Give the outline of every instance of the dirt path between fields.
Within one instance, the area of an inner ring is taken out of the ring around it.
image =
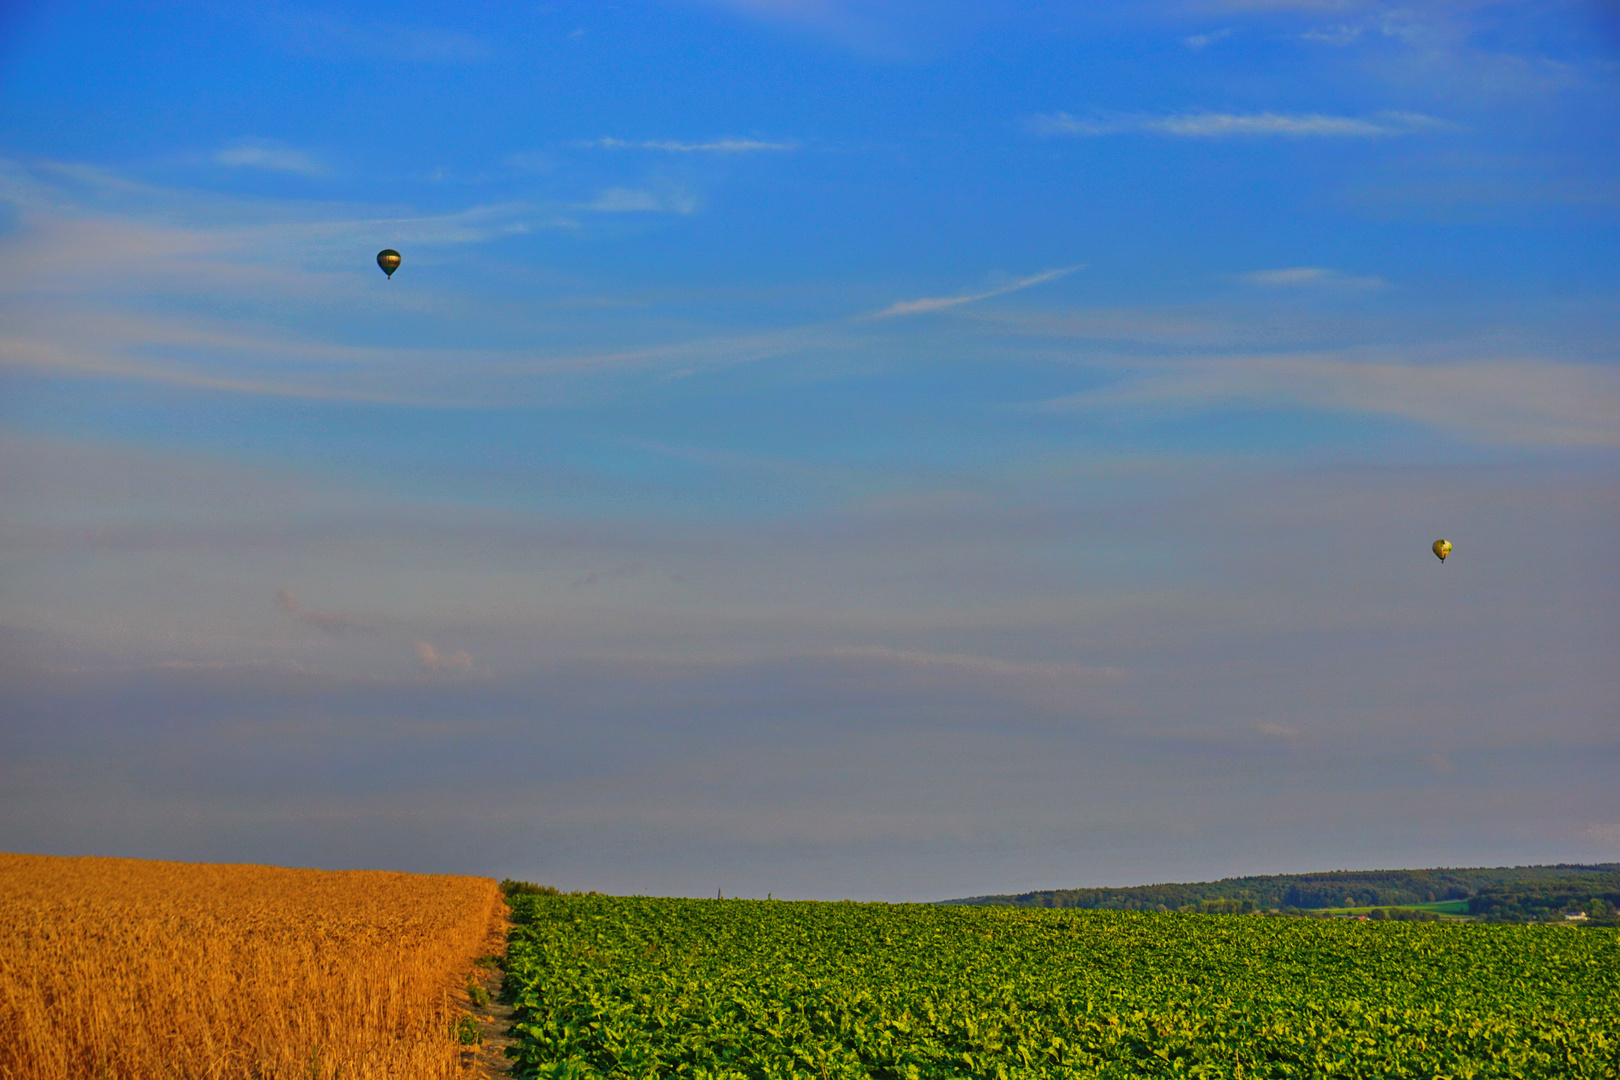
[[[462,1067],[470,1077],[482,1080],[497,1080],[511,1076],[511,1063],[505,1055],[505,1049],[518,1041],[509,1034],[515,1009],[501,1002],[503,972],[499,966],[477,966],[468,980],[468,985],[482,988],[487,996],[484,1004],[477,1004],[469,999],[461,1004],[481,1024],[482,1044],[465,1048],[461,1056]],[[493,927],[485,949],[485,956],[505,957],[507,936],[514,925],[503,903],[504,920],[501,925]]]

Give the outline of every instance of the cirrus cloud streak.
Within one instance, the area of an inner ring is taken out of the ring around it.
[[[584,144],[589,147],[609,149],[634,149],[660,151],[685,154],[696,153],[708,153],[731,154],[772,151],[778,152],[798,150],[800,145],[794,142],[776,142],[748,139],[718,139],[697,143],[672,140],[649,140],[629,141],[608,137],[604,137]]]
[[[1349,353],[1304,353],[1224,357],[1206,360],[1157,361],[1133,366],[1134,372],[1112,387],[1048,400],[1037,407],[1045,411],[1111,410],[1131,407],[1201,409],[1231,406],[1314,409],[1330,412],[1380,414],[1425,424],[1485,442],[1530,445],[1620,447],[1620,373],[1609,367],[1534,359],[1483,360],[1421,363],[1390,358],[1365,359]]]
[[[1065,276],[1081,268],[1081,263],[1073,266],[1053,269],[1016,280],[1006,285],[981,292],[950,297],[930,298],[897,302],[871,316],[875,319],[906,315],[926,314],[969,303],[1015,292]]]
[[[1081,118],[1062,111],[1030,117],[1025,126],[1039,136],[1077,136],[1090,137],[1142,133],[1194,138],[1269,137],[1296,138],[1362,138],[1407,135],[1421,132],[1457,130],[1451,122],[1424,114],[1409,112],[1381,112],[1368,117],[1335,116],[1318,113],[1294,113],[1264,112],[1244,114],[1209,112],[1194,112],[1157,116],[1134,114],[1098,114]]]

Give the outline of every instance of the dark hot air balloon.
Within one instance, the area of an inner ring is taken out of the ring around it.
[[[377,262],[380,267],[390,279],[393,272],[398,269],[401,263],[401,255],[393,249],[385,249],[377,254]]]

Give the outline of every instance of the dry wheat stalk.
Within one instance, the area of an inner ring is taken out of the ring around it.
[[[458,1076],[460,1049],[449,1033],[467,973],[503,910],[499,890],[490,879],[362,871],[333,872],[262,867],[0,854],[0,1080],[60,1080],[64,1077],[199,1080],[372,1080]]]

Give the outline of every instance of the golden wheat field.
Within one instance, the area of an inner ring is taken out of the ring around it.
[[[367,871],[332,872],[265,867],[0,854],[0,1078],[7,1080],[233,1078],[323,1080],[428,1080],[460,1074],[460,1049],[450,1031],[473,959],[497,945],[505,911],[497,885],[490,879]]]

